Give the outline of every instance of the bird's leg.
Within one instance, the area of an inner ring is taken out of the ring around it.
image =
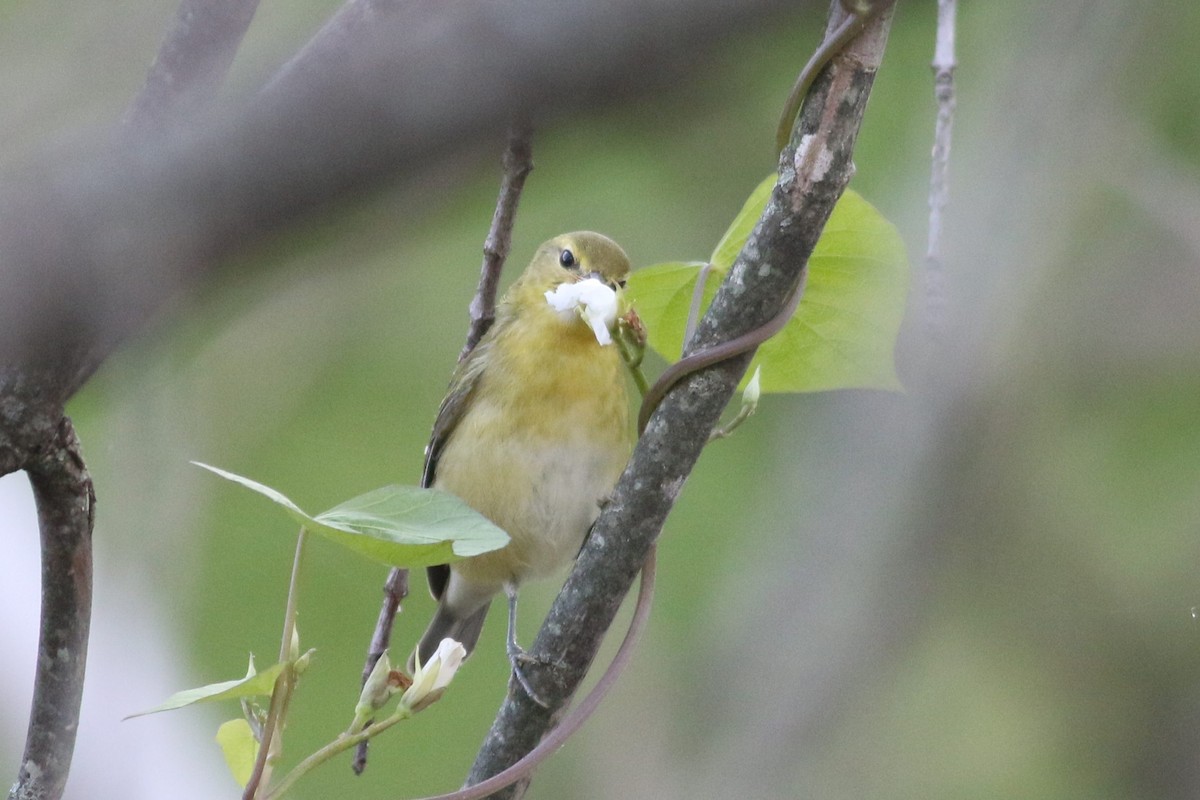
[[[508,619],[507,652],[514,676],[525,692],[535,703],[544,708],[549,707],[532,688],[524,672],[523,665],[535,660],[517,643],[516,632],[517,586],[511,582],[504,585],[505,592],[508,602]]]

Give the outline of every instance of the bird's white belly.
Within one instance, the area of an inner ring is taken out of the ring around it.
[[[506,582],[519,583],[527,579],[548,576],[571,562],[578,552],[590,526],[599,514],[601,500],[609,495],[622,468],[625,455],[611,448],[591,446],[574,438],[556,445],[544,441],[506,442],[502,448],[475,450],[466,476],[459,471],[461,453],[447,451],[451,463],[443,460],[437,485],[453,492],[508,533],[512,540],[505,548],[454,563],[454,569],[480,587],[486,586],[493,592]]]
[[[576,444],[570,447],[546,447],[531,455],[531,463],[541,464],[540,471],[535,470],[524,511],[525,519],[512,526],[520,532],[511,534],[515,541],[525,537],[541,544],[519,554],[525,573],[529,577],[543,576],[570,562],[578,552],[587,532],[599,513],[599,501],[611,492],[616,475],[610,454]],[[525,549],[516,541],[519,551]]]

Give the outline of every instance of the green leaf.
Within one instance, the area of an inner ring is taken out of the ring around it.
[[[894,367],[893,350],[906,303],[908,284],[908,264],[904,244],[895,228],[858,194],[848,190],[837,204],[810,259],[807,284],[796,314],[782,332],[761,346],[742,383],[761,365],[763,392],[804,392],[856,387],[901,389]],[[649,346],[670,360],[680,352],[693,289],[701,266],[693,262],[673,262],[640,269],[629,278],[627,291],[647,328]],[[716,276],[729,268],[764,208],[775,181],[773,177],[758,186],[718,245],[704,293],[705,310],[715,292]]]
[[[796,315],[778,335],[762,345],[749,371],[758,363],[763,366],[762,387],[766,392],[794,392],[854,388],[903,389],[895,372],[894,349],[905,310],[909,281],[909,266],[905,245],[894,225],[858,194],[848,190],[837,204],[810,259],[808,281]]]
[[[237,718],[226,722],[219,727],[215,738],[222,751],[227,765],[238,785],[244,788],[251,777],[259,746],[248,722],[243,718]]]
[[[209,471],[225,479],[239,484],[268,498],[280,506],[296,521],[300,524],[306,526],[311,523],[312,519],[287,497],[276,490],[253,480],[219,468],[196,461],[190,463]]]
[[[669,262],[640,269],[632,274],[627,283],[626,291],[633,300],[638,314],[646,324],[648,345],[669,360],[677,358],[681,352],[686,321],[690,310],[697,276],[704,266],[704,262]],[[701,307],[707,308],[722,277],[714,271],[709,271]]]
[[[455,496],[444,491],[408,486],[388,486],[357,497],[315,516],[310,516],[280,492],[247,478],[198,462],[192,463],[267,497],[283,508],[294,520],[311,532],[326,537],[358,553],[391,566],[416,567],[439,564],[501,548],[510,541],[507,534]]]
[[[753,191],[719,242],[710,258],[710,263],[723,274],[731,267],[762,214],[776,182],[776,177],[773,173],[763,180]]]
[[[201,702],[210,702],[254,696],[270,695],[273,691],[276,680],[284,667],[284,663],[278,663],[263,671],[248,675],[244,678],[212,684],[175,693],[161,704],[148,710],[129,715],[126,719],[172,710]]]
[[[452,494],[439,490],[405,486],[389,486],[357,497],[316,516],[316,520],[325,535],[358,552],[386,563],[396,563],[387,557],[396,548],[403,547],[404,566],[427,566],[492,551],[506,545],[510,539],[505,532]]]

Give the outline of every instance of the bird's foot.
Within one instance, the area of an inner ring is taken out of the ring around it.
[[[524,667],[531,664],[542,666],[549,666],[550,662],[532,655],[515,643],[510,643],[508,650],[508,656],[512,670],[513,676],[530,699],[542,708],[549,709],[549,703],[542,698],[532,687],[525,673]]]

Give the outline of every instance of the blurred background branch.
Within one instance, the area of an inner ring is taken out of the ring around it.
[[[1200,6],[1178,0],[1139,6],[1115,0],[1014,1],[960,8],[952,196],[942,235],[946,307],[943,353],[927,374],[918,356],[925,333],[914,316],[897,355],[907,395],[856,391],[763,399],[757,416],[698,462],[662,535],[656,611],[628,675],[567,749],[541,769],[529,798],[897,797],[1195,797],[1200,785],[1196,565],[1200,371],[1200,263],[1187,212],[1198,205],[1200,120],[1195,114]],[[327,507],[385,482],[416,482],[429,425],[462,342],[463,311],[477,280],[479,239],[496,206],[495,162],[506,120],[479,137],[275,229],[174,293],[161,291],[126,323],[133,335],[69,404],[101,499],[89,673],[69,797],[170,797],[204,800],[236,792],[211,741],[219,711],[115,722],[175,690],[244,671],[246,650],[273,650],[291,542],[254,503],[216,492],[186,465],[197,458],[258,477],[312,507]],[[586,227],[613,235],[639,264],[705,257],[749,191],[774,167],[771,130],[799,62],[820,40],[821,10],[809,3],[664,54],[661,93],[648,67],[621,92],[569,99],[566,112],[539,118],[538,169],[526,186],[511,252],[523,261],[547,234]],[[50,14],[42,2],[7,4],[0,19],[0,127],[6,203],[18,202],[18,176],[42,170],[71,192],[120,182],[79,154],[116,127],[176,9],[151,0],[68,1]],[[900,4],[855,158],[854,187],[899,226],[915,262],[925,250],[933,113],[929,75],[935,4]],[[317,545],[320,567],[307,575],[303,636],[322,649],[289,736],[290,753],[316,749],[351,706],[384,572]],[[445,699],[410,731],[376,742],[373,766],[351,788],[362,799],[444,792],[448,760],[465,772],[504,692],[503,629],[491,628]],[[38,596],[33,497],[22,475],[0,479],[0,633],[0,749],[16,774],[33,678]],[[187,136],[207,142],[329,17],[329,0],[261,5],[217,102],[223,116]],[[127,303],[129,297],[75,295],[52,257],[28,304],[80,312]],[[347,771],[334,767],[297,788],[297,798],[343,796]],[[40,247],[65,247],[54,231],[88,231],[87,219],[57,205]],[[529,587],[524,642],[554,588]],[[197,205],[220,205],[221,168],[214,182],[192,181]],[[10,253],[2,246],[3,347],[8,347]],[[119,247],[130,228],[98,225],[97,253]],[[222,155],[259,176],[275,168],[242,160],[245,142]],[[254,147],[298,152],[286,130]],[[426,617],[430,601],[415,591],[405,616]],[[123,267],[136,287],[150,269],[133,261]],[[418,634],[401,618],[397,643]]]
[[[173,23],[147,76],[146,82],[126,112],[126,122],[134,127],[161,126],[184,115],[186,111],[198,114],[203,104],[212,100],[225,77],[258,6],[258,0],[182,0]]]
[[[0,361],[51,361],[70,378],[58,393],[60,402],[77,389],[118,342],[142,327],[164,302],[198,283],[221,263],[262,243],[264,238],[341,199],[362,194],[436,161],[495,138],[515,114],[541,119],[596,105],[624,90],[661,88],[699,60],[705,43],[786,6],[778,0],[658,0],[598,5],[528,2],[502,7],[455,0],[436,4],[371,3],[370,23],[337,38],[337,47],[309,45],[262,97],[229,105],[209,118],[174,127],[164,135],[92,136],[64,152],[36,159],[9,173],[0,202]]]
[[[0,426],[0,450],[6,454],[1,475],[22,469],[28,473],[38,511],[42,561],[41,580],[42,595],[37,664],[25,747],[17,777],[9,795],[12,800],[58,800],[65,788],[73,758],[84,687],[91,620],[93,571],[92,538],[97,498],[71,420],[62,413],[62,406],[106,354],[101,343],[81,340],[57,355],[51,347],[40,348],[36,359],[25,353],[10,353],[21,361],[0,363],[0,397],[6,412]],[[224,77],[258,2],[217,3],[210,0],[183,0],[174,27],[161,48],[147,80],[126,115],[128,125],[143,128],[179,120],[184,103],[195,113]]]
[[[955,103],[954,70],[956,66],[955,41],[957,0],[938,0],[938,8],[934,55],[932,62],[934,73],[934,90],[937,107],[931,163],[929,198],[929,215],[926,253],[924,263],[925,301],[924,315],[930,339],[930,345],[934,350],[939,346],[943,332],[946,298],[944,267],[942,259],[942,236],[943,220],[949,200],[948,174]]]

